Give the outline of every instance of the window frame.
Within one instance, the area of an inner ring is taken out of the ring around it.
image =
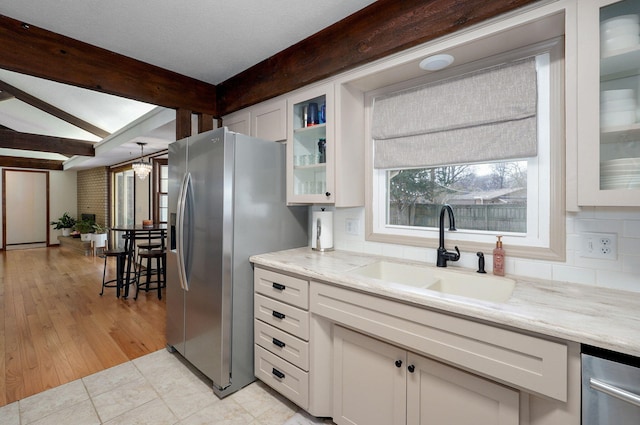
[[[168,159],[164,158],[154,158],[153,162],[154,166],[153,179],[154,179],[153,186],[153,217],[154,223],[162,224],[166,224],[168,221],[160,221],[160,197],[164,195],[168,196],[168,192],[161,192],[161,170],[162,166],[168,166]]]
[[[505,234],[504,242],[509,248],[509,255],[547,260],[564,261],[566,240],[565,229],[565,162],[564,99],[564,37],[556,38],[500,54],[484,60],[460,66],[424,77],[373,90],[365,94],[366,180],[365,221],[365,241],[429,247],[438,247],[438,229],[428,228],[413,228],[409,232],[399,226],[381,225],[380,221],[386,224],[386,178],[382,179],[387,170],[374,170],[373,165],[373,141],[371,137],[371,114],[374,97],[491,66],[500,62],[545,53],[549,53],[549,74],[548,89],[550,110],[538,110],[549,117],[547,132],[549,139],[546,151],[540,143],[538,156],[542,159],[539,164],[528,163],[528,217],[536,218],[535,237],[524,238],[518,235]],[[464,251],[492,250],[495,245],[495,232],[465,231],[447,234],[447,240]],[[537,199],[539,185],[548,186],[548,194]],[[528,222],[528,235],[533,233]],[[549,214],[539,214],[546,210]]]

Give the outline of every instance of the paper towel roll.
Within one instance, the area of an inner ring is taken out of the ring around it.
[[[319,251],[329,251],[333,250],[333,211],[314,211],[312,215],[312,249]]]

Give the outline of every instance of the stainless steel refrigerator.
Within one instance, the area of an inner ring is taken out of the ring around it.
[[[285,183],[285,148],[284,144],[256,139],[220,128],[180,140],[169,145],[169,237],[167,253],[167,348],[176,350],[195,367],[213,381],[214,390],[221,398],[254,381],[253,362],[253,270],[248,257],[255,254],[307,245],[307,209],[303,207],[287,207]]]

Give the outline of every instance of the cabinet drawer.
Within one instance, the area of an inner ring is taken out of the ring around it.
[[[265,323],[259,320],[255,320],[254,327],[255,343],[282,358],[292,363],[305,371],[309,371],[309,343],[304,341]]]
[[[254,314],[255,318],[300,338],[306,341],[309,339],[309,314],[308,312],[292,306],[255,293],[254,310]]]
[[[332,321],[405,347],[411,350],[504,383],[565,402],[567,398],[567,381],[568,357],[566,345],[544,339],[411,305],[312,281],[310,293],[311,311]]]
[[[301,308],[307,310],[309,305],[308,296],[308,281],[294,277],[259,268],[255,268],[254,275],[254,288],[256,292],[278,300]]]
[[[261,380],[302,408],[307,410],[309,399],[309,383],[308,374],[282,359],[276,356],[258,345],[255,345],[255,368],[254,372],[257,378]]]

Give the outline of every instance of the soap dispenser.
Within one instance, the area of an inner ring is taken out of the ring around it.
[[[502,236],[497,236],[496,248],[494,248],[493,253],[493,274],[499,276],[504,276],[505,272],[504,271],[504,258],[505,254],[504,250],[502,246],[502,242],[501,240]]]

